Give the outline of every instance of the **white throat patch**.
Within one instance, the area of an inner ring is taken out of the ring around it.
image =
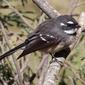
[[[72,29],[70,30],[65,30],[63,31],[67,34],[72,34],[76,33],[77,29]]]

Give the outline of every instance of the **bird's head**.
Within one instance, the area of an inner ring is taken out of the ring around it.
[[[78,29],[79,27],[80,29],[80,26],[76,20],[70,15],[61,15],[63,16],[59,16],[57,19],[59,22],[59,24],[62,29],[62,31],[63,29],[65,33],[69,35],[73,35],[76,34],[76,33]]]

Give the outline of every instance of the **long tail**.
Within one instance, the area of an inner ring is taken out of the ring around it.
[[[27,45],[27,43],[25,42],[21,44],[12,49],[8,51],[2,55],[0,56],[0,60],[4,59],[4,58],[9,56],[14,53],[19,49]]]

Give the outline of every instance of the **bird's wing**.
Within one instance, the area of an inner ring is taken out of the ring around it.
[[[27,45],[26,46],[24,50],[20,56],[19,55],[18,59],[21,58],[21,57],[26,55],[35,51],[44,49],[54,44],[59,42],[59,37],[57,41],[57,36],[56,38],[52,35],[41,34],[37,34],[37,35],[30,38],[31,41],[31,39],[33,40]],[[31,38],[35,38],[33,39]]]
[[[59,32],[53,28],[55,28],[55,24],[56,24],[54,19],[50,19],[50,20],[44,22],[40,24],[37,28],[38,29],[36,29],[31,33],[30,33],[28,37],[25,41],[25,42],[19,45],[12,49],[0,56],[0,60],[1,60],[6,57],[14,53],[15,52],[19,49],[25,46],[25,50],[23,52],[20,56],[22,56],[28,54],[37,50],[39,50],[43,48],[47,47],[54,43],[55,41],[55,39],[57,43],[58,39],[60,38],[54,35],[56,34],[59,35],[57,33]],[[53,29],[53,33],[52,31]],[[54,38],[56,37],[56,39]]]

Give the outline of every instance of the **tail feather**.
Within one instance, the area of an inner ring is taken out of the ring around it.
[[[21,44],[12,49],[8,51],[2,55],[0,56],[0,60],[4,59],[4,58],[9,56],[14,53],[19,49],[27,45],[27,43],[25,42]]]

